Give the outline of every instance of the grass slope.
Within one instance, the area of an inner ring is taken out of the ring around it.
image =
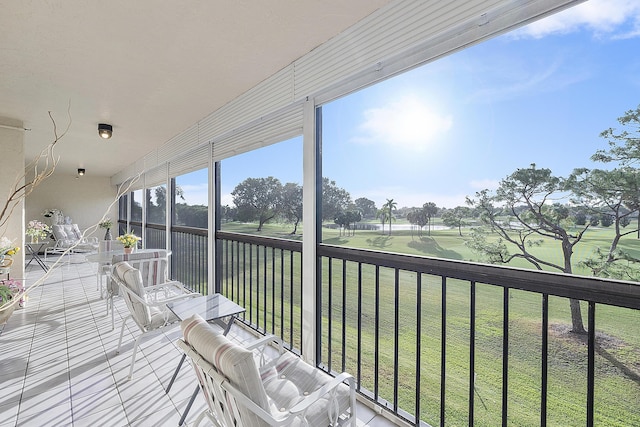
[[[353,263],[332,262],[330,278],[328,261],[324,260],[323,291],[322,362],[339,371],[344,369],[358,376],[361,386],[413,415],[419,401],[421,418],[432,425],[440,424],[440,400],[442,325],[446,326],[445,419],[447,425],[468,425],[470,322],[470,284],[448,279],[446,290],[446,317],[442,317],[442,287],[440,278],[422,275],[419,295],[416,276],[400,272],[399,288],[394,287],[394,271],[381,268],[379,286],[375,286],[374,269],[366,267],[359,271]],[[619,426],[640,425],[640,312],[601,305],[597,307],[596,402],[596,425]],[[510,426],[540,426],[541,364],[541,295],[511,290],[509,294],[508,409]],[[569,305],[567,299],[550,297],[547,425],[578,426],[586,424],[586,343],[583,338],[569,333]],[[488,285],[476,285],[474,426],[500,426],[502,406],[503,289]],[[467,248],[456,230],[439,230],[420,236],[410,231],[393,231],[391,236],[374,231],[358,231],[351,237],[340,236],[336,230],[323,230],[323,241],[329,244],[463,260],[477,260],[477,256]],[[252,297],[251,317],[260,324],[271,324],[263,320],[265,313],[290,336],[288,329],[300,319],[299,300],[295,298],[293,315],[280,316],[279,304],[275,314],[258,302],[290,298],[288,287],[281,296],[279,290],[260,286]],[[610,243],[611,229],[595,229],[589,231],[574,253],[574,266],[596,248]],[[224,230],[289,238],[290,227],[270,224],[260,233],[255,233],[255,226],[244,224],[226,224]],[[549,240],[536,250],[540,256],[560,262],[561,254],[556,241]],[[622,246],[633,254],[640,252],[640,243],[631,237],[623,239]],[[263,275],[262,283],[279,283],[280,278],[257,267],[253,276]],[[299,275],[299,260],[285,269]],[[395,380],[398,385],[397,401],[392,392]],[[290,341],[299,346],[297,330]],[[416,384],[416,365],[420,371],[420,384]],[[420,318],[416,317],[418,300],[421,304]],[[589,274],[575,267],[577,274]],[[527,264],[512,265],[531,268]],[[291,280],[287,272],[285,283]]]

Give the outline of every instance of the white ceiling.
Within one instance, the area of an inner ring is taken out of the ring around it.
[[[61,141],[56,153],[61,157],[56,174],[75,174],[78,167],[86,168],[88,175],[110,176],[316,47],[386,4],[391,0],[200,0],[185,2],[166,0],[19,0],[0,0],[0,119],[20,120],[29,131],[25,132],[25,154],[27,162],[54,138],[48,112],[52,112],[59,129],[66,127],[68,105],[72,122],[68,133]],[[97,133],[97,123],[110,123],[115,128],[111,140],[101,140]]]

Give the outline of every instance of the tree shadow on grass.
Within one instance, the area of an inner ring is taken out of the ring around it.
[[[634,349],[622,340],[616,337],[600,332],[596,332],[595,352],[621,373],[626,378],[640,385],[640,366],[633,362],[632,358],[628,361],[624,361],[619,358],[614,353],[623,349],[628,353],[633,354],[637,354],[638,350]],[[578,343],[582,346],[588,346],[588,334],[575,334],[570,331],[570,325],[557,325],[553,324],[549,326],[551,334],[561,339],[572,341]],[[607,368],[601,365],[595,370],[602,370]]]
[[[323,243],[335,245],[345,245],[349,240],[344,238],[336,237],[333,238],[325,239],[324,238]]]
[[[454,250],[446,249],[439,245],[435,239],[431,237],[420,237],[419,240],[413,240],[407,244],[408,247],[415,250],[420,252],[426,255],[443,258],[459,260],[463,260],[463,256]]]
[[[383,249],[389,246],[391,246],[391,242],[392,238],[391,236],[386,235],[384,236],[378,236],[374,238],[370,238],[366,240],[367,244],[377,249]]]

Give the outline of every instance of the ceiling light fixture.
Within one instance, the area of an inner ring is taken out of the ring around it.
[[[112,129],[113,131],[112,125],[100,123],[99,125],[98,123],[98,132],[100,136],[104,139],[108,139],[111,138],[112,134]]]
[[[83,168],[79,168],[77,169],[78,175],[79,176],[84,176],[85,174],[85,169]]]

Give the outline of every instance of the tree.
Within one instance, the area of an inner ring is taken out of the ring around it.
[[[183,204],[176,204],[175,208],[176,212],[176,225],[180,225],[208,229],[208,207],[205,205],[190,205],[182,203]]]
[[[567,181],[567,186],[574,194],[573,202],[583,204],[592,216],[592,221],[599,222],[604,227],[614,226],[614,236],[607,250],[599,249],[594,256],[587,259],[584,263],[594,275],[624,279],[633,279],[629,274],[629,268],[620,276],[621,270],[612,264],[618,261],[633,262],[640,262],[628,253],[619,249],[619,244],[622,237],[636,233],[638,229],[623,230],[630,217],[639,213],[640,209],[640,175],[636,169],[627,166],[608,170],[579,168],[574,170]]]
[[[428,202],[423,205],[423,211],[427,218],[429,227],[428,228],[428,233],[430,236],[431,226],[432,220],[438,212],[438,207],[432,202]]]
[[[376,216],[377,210],[375,202],[369,199],[364,197],[360,197],[353,202],[357,208],[361,213],[363,218],[373,218]]]
[[[282,189],[282,185],[278,179],[271,176],[266,178],[248,178],[236,186],[232,192],[233,201],[237,209],[237,216],[239,221],[258,221],[258,226],[257,231],[261,231],[264,224],[274,218],[279,213],[279,209],[281,205]]]
[[[461,227],[465,226],[469,224],[463,219],[470,217],[470,208],[461,206],[459,206],[452,209],[446,210],[442,215],[442,219],[444,224],[450,227],[458,228],[459,236],[462,237]]]
[[[322,181],[322,221],[332,221],[335,219],[339,212],[345,211],[351,203],[351,196],[347,191],[337,186],[335,182],[328,179],[325,176]]]
[[[231,207],[228,205],[223,205],[225,206],[221,206],[221,219],[226,222],[233,221],[237,220],[236,219],[237,209],[236,207]]]
[[[640,161],[640,105],[634,110],[629,110],[622,116],[617,119],[620,124],[626,128],[622,131],[618,132],[612,128],[607,129],[599,134],[603,138],[608,139],[609,146],[609,150],[598,150],[591,158],[592,160],[606,163],[615,162],[619,162],[621,166],[630,166]]]
[[[386,203],[383,206],[382,210],[385,210],[387,213],[387,218],[389,221],[389,235],[391,235],[391,224],[393,217],[393,211],[396,210],[397,206],[397,202],[394,201],[394,199],[387,199]]]
[[[603,213],[600,217],[600,223],[602,227],[610,227],[613,223],[613,219],[611,215],[610,214]]]
[[[592,160],[607,163],[614,162],[618,162],[621,167],[630,167],[640,161],[640,105],[634,110],[629,110],[622,116],[617,119],[620,124],[624,127],[623,131],[618,132],[612,128],[606,130],[601,132],[600,136],[608,140],[609,150],[598,150],[591,158]],[[637,216],[637,238],[640,238],[640,215]]]
[[[429,223],[429,220],[424,209],[415,209],[407,214],[407,220],[413,225],[417,225],[420,231],[420,235],[422,235],[422,231],[423,227]]]
[[[575,214],[574,219],[575,224],[581,226],[586,224],[586,214],[583,212],[579,212]]]
[[[343,230],[345,235],[355,235],[355,229],[351,229],[351,224],[354,224],[362,219],[362,216],[359,210],[350,210],[339,213],[334,220],[335,223],[340,226],[342,235]]]
[[[302,219],[303,211],[303,189],[299,184],[293,183],[286,183],[282,189],[281,208],[282,215],[285,220],[294,224],[294,228],[291,233],[292,235],[297,233],[297,227]]]
[[[524,259],[541,271],[544,266],[567,273],[572,273],[571,258],[575,247],[581,240],[589,225],[585,226],[575,233],[569,232],[567,219],[568,211],[555,205],[549,206],[549,202],[560,196],[566,189],[564,180],[553,175],[549,169],[537,169],[534,163],[528,168],[518,169],[502,181],[493,196],[486,190],[476,193],[475,199],[467,199],[468,204],[479,209],[481,213],[481,222],[498,236],[497,242],[488,242],[486,230],[474,230],[471,240],[466,243],[474,250],[486,256],[491,263],[507,263],[516,258]],[[532,247],[541,246],[544,237],[559,242],[563,256],[562,265],[542,258],[531,251]],[[571,298],[570,302],[572,326],[572,333],[585,334],[579,301]],[[510,213],[511,217],[502,222],[497,215],[496,205],[503,205]],[[510,253],[509,248],[515,248],[516,252]],[[518,206],[524,207],[519,211]]]
[[[151,223],[164,225],[166,221],[166,186],[158,186],[153,189],[155,197],[155,204],[151,195],[152,189],[146,189],[147,222]]]
[[[385,224],[387,220],[388,216],[388,212],[384,207],[377,211],[376,218],[380,219],[382,227],[382,232],[384,235],[384,230]]]

